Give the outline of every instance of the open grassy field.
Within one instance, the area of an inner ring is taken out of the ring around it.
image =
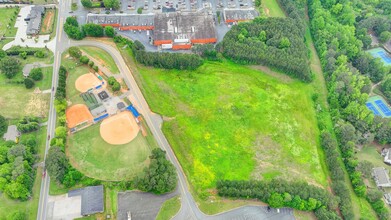
[[[89,55],[93,57],[100,62],[99,64],[107,68],[110,72],[114,74],[118,74],[119,72],[118,68],[113,58],[105,51],[99,48],[90,46],[83,46],[79,48]]]
[[[262,0],[262,8],[266,16],[277,17],[285,17],[285,13],[284,12],[280,7],[277,1],[275,0]]]
[[[318,145],[318,130],[311,96],[312,92],[312,87],[300,82],[282,83],[262,72],[228,62],[209,62],[195,71],[169,71],[143,67],[138,68],[141,74],[141,85],[152,110],[173,119],[165,122],[163,129],[188,177],[196,189],[207,189],[213,187],[217,179],[268,179],[278,176],[290,179],[301,179],[317,185],[326,186],[326,177],[319,158]]]
[[[4,36],[6,37],[15,37],[17,30],[14,26],[16,21],[17,13],[19,12],[19,8],[13,7],[15,8],[0,8],[0,15],[1,13],[0,20],[0,36],[6,35]],[[13,40],[12,38],[8,38],[0,40],[0,49],[2,49],[4,45]]]
[[[32,189],[33,194],[32,198],[28,201],[22,202],[10,199],[4,194],[0,193],[0,219],[6,219],[7,215],[16,211],[21,211],[25,212],[28,220],[35,220],[37,214],[39,199],[39,195],[42,177],[42,168],[38,168],[36,177],[34,182],[33,191]],[[40,157],[41,162],[43,157],[44,152],[46,137],[46,129],[42,129],[37,132],[32,133],[31,135],[35,135],[38,145],[38,153]],[[23,136],[20,137],[23,139]]]
[[[180,198],[177,196],[176,196],[164,202],[156,218],[156,220],[166,220],[170,219],[179,211],[181,206],[180,202]]]
[[[101,137],[99,133],[99,125],[93,125],[68,137],[67,154],[69,157],[71,164],[87,176],[103,180],[130,180],[142,170],[148,163],[151,150],[146,140],[140,133],[134,140],[127,144],[121,145],[111,145],[106,143]]]

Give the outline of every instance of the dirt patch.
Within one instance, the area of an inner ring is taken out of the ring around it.
[[[45,17],[42,24],[42,28],[41,29],[42,33],[47,33],[51,32],[52,21],[53,21],[55,13],[53,10],[47,10],[46,14],[45,12]]]
[[[292,78],[287,75],[280,73],[277,72],[272,70],[268,67],[259,65],[253,65],[255,66],[250,66],[252,69],[259,70],[268,75],[278,79],[285,83],[289,83],[295,81]]]
[[[32,94],[30,99],[27,105],[26,106],[25,111],[26,115],[32,115],[40,117],[45,117],[47,112],[48,104],[47,102],[41,94]],[[0,102],[1,104],[1,100]]]
[[[266,15],[266,16],[270,16],[270,12],[268,8],[267,9],[265,6],[264,11]]]
[[[134,139],[137,135],[140,129],[133,116],[129,111],[125,111],[110,117],[102,121],[100,128],[100,134],[103,139],[108,143],[114,145],[119,145],[128,143]]]
[[[90,89],[102,84],[102,80],[101,82],[93,73],[89,73],[87,74],[82,75],[76,80],[75,85],[76,89],[81,92],[83,93],[88,91]],[[107,84],[103,84],[104,87]]]
[[[88,109],[86,105],[82,104],[77,104],[73,106],[72,106],[66,110],[66,118],[68,126],[68,128],[72,128],[76,126],[85,122],[87,123],[91,123],[93,119],[93,117]]]

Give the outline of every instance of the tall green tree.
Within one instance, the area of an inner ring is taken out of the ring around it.
[[[45,166],[51,177],[52,178],[56,180],[57,182],[62,183],[63,180],[67,169],[68,163],[65,153],[58,147],[54,146],[50,148],[47,158],[45,162]]]
[[[6,77],[10,79],[14,77],[18,72],[20,69],[20,64],[19,60],[13,57],[4,57],[0,62],[0,69],[3,74],[5,74]]]
[[[119,0],[103,0],[105,8],[112,9],[116,10],[120,8],[120,4]]]

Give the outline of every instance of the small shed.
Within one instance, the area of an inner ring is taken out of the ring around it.
[[[383,167],[377,167],[372,169],[372,174],[377,186],[380,187],[391,187],[391,182],[388,174],[388,170],[387,170]]]
[[[68,197],[81,196],[81,215],[86,216],[98,213],[102,213],[104,210],[104,192],[103,185],[98,185],[100,186],[91,186],[74,190],[69,191],[68,193]]]
[[[8,125],[7,132],[3,135],[3,139],[6,141],[12,141],[16,142],[18,137],[20,137],[21,134],[20,133],[18,130],[16,125],[10,125],[9,127]]]
[[[382,155],[384,158],[384,163],[389,164],[387,165],[391,165],[391,154],[390,149],[383,149],[382,151]]]

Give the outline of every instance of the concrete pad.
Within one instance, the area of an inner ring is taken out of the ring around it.
[[[48,208],[48,214],[47,216],[49,220],[73,220],[73,219],[82,217],[81,212],[81,196],[72,197],[68,197],[66,193],[65,195],[55,196],[51,196],[49,197]]]

